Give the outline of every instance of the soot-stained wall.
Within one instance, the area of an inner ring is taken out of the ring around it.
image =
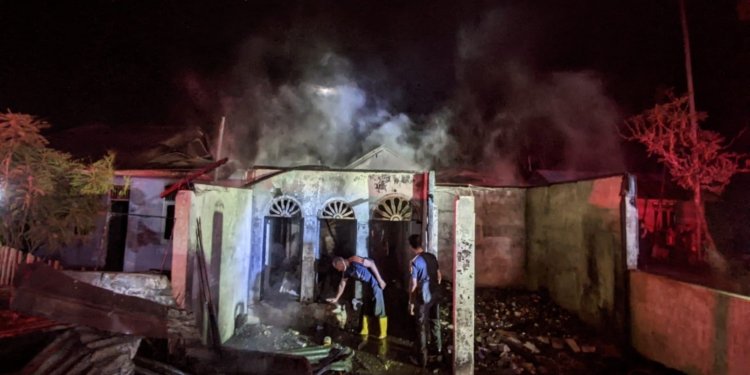
[[[533,290],[546,288],[555,301],[563,307],[576,313],[586,322],[595,327],[613,329],[624,332],[627,291],[625,287],[627,275],[622,237],[621,209],[623,180],[622,176],[559,184],[543,187],[532,188],[527,191],[526,221],[527,225],[527,257],[526,278],[528,287]]]
[[[171,233],[164,233],[167,226],[167,206],[172,204],[159,196],[167,186],[174,182],[174,179],[150,177],[131,177],[127,232],[123,271],[128,272],[142,272],[154,269],[161,270],[169,270],[171,266]]]
[[[526,237],[525,226],[526,192],[521,188],[492,188],[472,187],[438,186],[435,193],[438,210],[439,262],[444,275],[451,277],[453,268],[453,256],[455,216],[454,208],[456,196],[473,196],[475,200],[476,287],[501,287],[518,286],[523,284],[524,274]]]
[[[354,212],[357,225],[356,255],[368,256],[369,223],[373,209],[382,198],[392,195],[396,195],[408,200],[413,200],[421,196],[422,188],[420,175],[412,172],[381,172],[352,170],[348,171],[289,170],[264,179],[252,185],[254,213],[252,227],[253,238],[260,239],[264,238],[264,223],[274,198],[284,196],[290,197],[300,203],[303,223],[302,277],[301,300],[308,301],[313,298],[315,275],[315,261],[319,258],[320,226],[319,216],[326,203],[332,200],[342,200],[350,204]],[[251,286],[250,299],[257,300],[260,296],[260,292],[265,248],[262,241],[255,241],[252,248],[250,278]],[[419,210],[415,210],[413,214],[418,215]]]
[[[248,312],[248,301],[250,258],[250,253],[253,243],[251,234],[253,190],[206,185],[196,185],[190,197],[190,210],[188,230],[188,250],[186,280],[192,310],[197,314],[199,322],[208,318],[202,315],[203,305],[200,299],[199,279],[200,275],[196,261],[197,251],[202,244],[212,299],[217,310],[219,331],[222,342],[228,340],[234,332],[236,318]],[[198,234],[198,223],[200,219],[200,238]]]

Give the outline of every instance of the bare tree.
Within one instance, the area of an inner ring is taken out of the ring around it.
[[[716,250],[715,244],[707,226],[701,192],[706,191],[720,195],[736,173],[749,171],[748,158],[745,154],[730,151],[724,137],[717,132],[701,129],[695,125],[706,118],[704,111],[691,115],[690,103],[688,95],[678,96],[669,93],[665,102],[627,120],[624,138],[637,141],[645,145],[650,156],[656,156],[667,168],[675,182],[680,186],[692,192],[696,215],[696,227],[693,244],[702,250],[704,243],[707,247],[709,259],[714,267],[723,268],[727,267]]]

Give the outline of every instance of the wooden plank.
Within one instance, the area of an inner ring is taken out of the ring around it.
[[[11,285],[12,281],[11,272],[11,257],[13,252],[13,248],[5,247],[5,253],[2,259],[2,264],[4,285]]]
[[[19,258],[20,252],[17,250],[13,249],[11,253],[11,261],[9,262],[10,266],[10,274],[11,284],[13,282],[18,264],[19,264]]]
[[[35,263],[20,266],[18,276],[14,281],[15,290],[11,300],[11,309],[28,315],[44,317],[62,323],[82,325],[106,331],[157,338],[167,338],[167,329],[168,307],[145,299],[123,295],[76,280],[42,263]]]
[[[7,255],[9,252],[7,247],[1,246],[0,247],[0,285],[9,285],[9,283],[5,280],[7,279],[6,275],[6,271]]]
[[[174,192],[178,191],[180,188],[186,185],[193,180],[201,176],[210,172],[228,162],[228,158],[224,158],[202,168],[195,172],[190,174],[167,188],[160,194],[160,198],[163,198]]]

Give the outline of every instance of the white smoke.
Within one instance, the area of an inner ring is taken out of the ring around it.
[[[420,125],[405,114],[392,112],[386,99],[366,92],[351,75],[348,60],[328,51],[322,51],[314,61],[306,65],[301,80],[293,82],[285,82],[274,88],[269,79],[247,72],[250,76],[244,79],[251,83],[241,97],[232,99],[228,132],[234,141],[228,146],[230,154],[249,165],[263,165],[286,166],[319,164],[337,167],[344,166],[357,157],[381,145],[389,147],[407,159],[425,168],[431,167],[434,161],[446,159],[443,154],[453,141],[446,135],[449,123],[432,116]]]
[[[388,92],[376,91],[367,85],[388,75],[358,72],[346,57],[334,52],[336,48],[318,43],[304,45],[288,41],[279,44],[263,38],[251,38],[240,52],[237,65],[231,75],[231,88],[221,87],[223,114],[228,117],[224,153],[246,165],[290,166],[312,164],[340,167],[378,146],[385,145],[424,168],[463,167],[489,173],[498,181],[517,183],[532,169],[568,169],[604,172],[620,171],[622,164],[619,139],[614,128],[621,118],[616,104],[607,96],[605,82],[593,71],[550,71],[536,68],[535,56],[545,52],[533,50],[542,26],[528,26],[528,9],[504,8],[489,13],[474,25],[465,25],[459,33],[456,48],[456,85],[454,95],[448,103],[436,103],[432,114],[416,118],[394,110]],[[398,82],[393,82],[395,91],[399,91]]]
[[[505,175],[505,180],[519,180],[518,169],[568,169],[582,171],[620,171],[623,167],[621,141],[616,132],[616,125],[621,122],[621,115],[615,102],[607,95],[604,81],[594,71],[542,71],[535,68],[534,55],[544,52],[533,51],[535,35],[521,35],[531,28],[520,23],[530,19],[523,9],[505,8],[490,12],[476,25],[464,28],[459,37],[459,88],[457,100],[462,122],[459,142],[465,154],[475,150],[482,150],[480,155],[473,155],[473,162],[481,162],[485,168]]]

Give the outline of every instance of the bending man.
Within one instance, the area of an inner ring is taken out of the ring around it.
[[[365,336],[369,334],[369,318],[366,314],[371,311],[372,315],[379,318],[380,335],[377,338],[384,339],[387,335],[387,319],[385,311],[385,305],[382,285],[385,286],[385,282],[380,279],[375,263],[371,259],[355,256],[348,259],[344,259],[340,257],[334,257],[332,261],[334,268],[343,273],[342,278],[335,297],[327,299],[328,302],[336,304],[344,292],[349,277],[370,286],[373,297],[369,300],[373,306],[369,309],[369,305],[363,312],[362,321],[362,329],[360,334]]]

